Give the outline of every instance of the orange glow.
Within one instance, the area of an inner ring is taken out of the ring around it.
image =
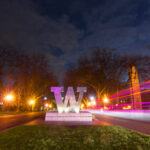
[[[131,109],[131,106],[129,104],[127,108],[130,109]]]
[[[123,110],[127,109],[131,109],[131,106],[129,104],[128,106],[124,106],[123,109]]]
[[[36,102],[34,100],[30,100],[29,103],[31,105],[32,105]]]
[[[107,97],[105,97],[103,101],[105,102],[103,103],[108,103],[109,101]]]
[[[45,106],[45,107],[49,108],[47,107],[52,108],[52,104],[50,104],[46,103]]]
[[[12,101],[14,98],[15,97],[11,94],[9,94],[5,96],[5,100],[8,101]]]
[[[108,109],[105,105],[104,109]]]
[[[89,102],[88,101],[87,106],[91,106],[91,102]]]
[[[84,104],[81,104],[80,108],[83,109],[84,108]]]
[[[46,102],[45,106],[48,107],[49,106]]]
[[[49,104],[49,108],[52,108],[52,104]]]

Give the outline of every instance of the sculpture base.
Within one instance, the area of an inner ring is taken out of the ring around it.
[[[61,113],[50,111],[48,112],[46,112],[45,121],[66,121],[70,122],[71,121],[86,122],[92,122],[92,114],[89,112],[84,112],[84,111],[77,113],[70,112],[68,113]]]

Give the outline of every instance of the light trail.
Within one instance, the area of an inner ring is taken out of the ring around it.
[[[93,110],[89,110],[91,113],[96,114],[105,115],[121,118],[135,120],[139,121],[150,122],[150,110],[121,110],[107,111]]]
[[[131,103],[128,101],[131,101],[132,96],[141,94],[142,95],[150,94],[150,80],[141,84],[140,85],[140,93],[139,90],[139,86],[136,86],[132,88],[132,92],[131,89],[131,88],[126,89],[118,92],[109,96],[108,95],[109,101],[109,103],[104,105],[105,106],[97,106],[94,108],[105,109],[103,108],[111,110],[113,109],[114,111],[115,109],[118,110],[126,109],[130,110],[134,109],[132,110],[138,109],[139,106],[140,108],[142,103],[142,108],[145,109],[143,108],[148,109],[146,108],[150,107],[150,101],[148,101],[140,103]],[[114,103],[116,100],[117,102],[118,103],[118,99],[120,101],[122,100],[127,102],[127,103],[122,104],[113,104],[111,106],[111,103]],[[97,102],[98,104],[98,101]]]
[[[121,93],[129,90],[130,92],[130,88],[123,90],[114,94],[110,95],[111,96],[117,95]],[[142,86],[146,84],[150,84],[150,81],[147,81],[139,85]],[[134,88],[137,87],[139,86],[134,86]]]

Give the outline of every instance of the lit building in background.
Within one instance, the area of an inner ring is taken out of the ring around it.
[[[136,70],[135,66],[132,66],[129,71],[129,84],[131,97],[131,101],[133,109],[142,109],[141,92],[140,94],[141,90],[140,92],[140,87],[138,73]]]

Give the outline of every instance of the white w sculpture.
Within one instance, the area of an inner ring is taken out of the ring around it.
[[[64,101],[63,101],[62,97],[61,92],[64,92],[64,88],[62,87],[51,87],[51,92],[54,92],[55,100],[56,98],[57,109],[59,113],[71,111],[73,111],[77,113],[79,112],[80,108],[81,101],[83,97],[84,92],[86,92],[86,87],[77,87],[77,92],[79,92],[78,100],[77,102],[75,96],[74,92],[73,87],[68,87]],[[70,106],[67,105],[70,104]]]

